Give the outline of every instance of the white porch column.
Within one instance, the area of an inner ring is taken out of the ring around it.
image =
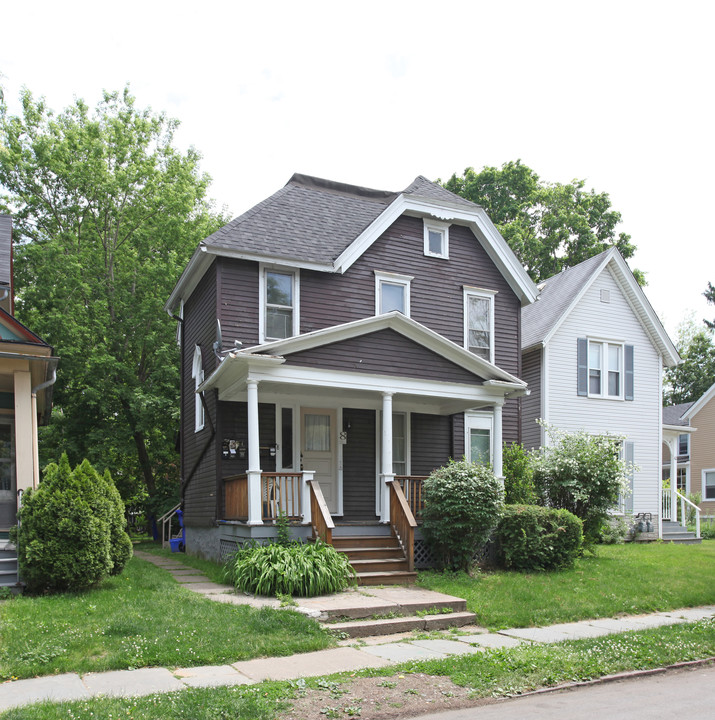
[[[29,371],[14,371],[15,440],[16,490],[24,490],[33,487],[34,474],[33,469],[34,447],[37,442],[37,437],[33,435],[31,375]]]
[[[394,479],[393,466],[392,427],[392,392],[382,392],[382,430],[381,491],[382,495],[381,502],[381,522],[385,523],[390,521],[390,495],[387,483]]]
[[[258,381],[248,379],[247,384],[248,457],[247,483],[248,493],[248,525],[262,525],[261,471],[260,460],[259,426],[258,403]]]
[[[677,520],[677,500],[676,496],[677,484],[677,456],[679,444],[679,439],[677,436],[673,439],[669,440],[668,444],[670,451],[670,478],[671,510],[671,520]]]
[[[301,490],[302,518],[303,524],[310,525],[312,521],[311,496],[310,489],[308,483],[314,479],[314,471],[302,471],[302,486]]]
[[[493,416],[494,423],[493,434],[493,469],[495,476],[503,482],[503,457],[502,453],[503,449],[502,418],[502,411],[503,403],[498,403],[494,405]]]

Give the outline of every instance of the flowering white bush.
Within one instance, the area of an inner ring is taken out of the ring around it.
[[[568,510],[583,520],[585,540],[593,543],[598,537],[601,526],[608,516],[609,511],[617,505],[620,494],[629,493],[629,475],[636,469],[623,460],[621,450],[623,437],[608,434],[602,435],[591,435],[582,431],[570,433],[545,425],[551,442],[533,455],[534,482],[546,505]]]

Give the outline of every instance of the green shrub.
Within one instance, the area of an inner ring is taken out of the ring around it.
[[[506,504],[536,504],[538,497],[534,486],[532,461],[530,455],[521,444],[511,443],[503,448],[503,464],[505,499]]]
[[[630,530],[629,525],[623,517],[617,516],[612,516],[605,521],[601,528],[599,540],[603,544],[624,544],[629,534]]]
[[[131,543],[125,531],[124,507],[108,473],[101,477],[86,459],[72,471],[65,453],[58,464],[51,463],[45,470],[44,477],[36,491],[29,490],[25,493],[19,515],[20,524],[14,535],[18,548],[18,556],[22,578],[30,592],[78,591],[95,585],[109,575],[121,572],[132,553]]]
[[[711,519],[707,520],[701,520],[701,539],[715,539],[715,519]]]
[[[553,570],[571,566],[580,553],[583,540],[582,521],[567,510],[531,505],[507,505],[498,524],[496,534],[499,547],[499,561],[504,567],[519,570]]]
[[[455,462],[450,460],[448,465],[434,471],[424,483],[423,492],[424,507],[421,516],[424,537],[435,559],[444,568],[468,570],[476,551],[485,543],[498,520],[503,500],[503,492],[499,482],[490,468],[465,461]]]
[[[586,543],[598,542],[602,525],[609,516],[609,511],[618,504],[619,494],[629,492],[628,476],[635,468],[629,467],[621,457],[622,438],[610,435],[593,436],[584,432],[568,433],[547,427],[551,442],[533,454],[534,468],[534,482],[544,504],[550,507],[569,510],[583,521],[583,530]]]
[[[345,588],[354,581],[355,573],[346,556],[338,552],[331,546],[317,539],[315,543],[293,543],[286,545],[276,543],[267,545],[252,545],[239,551],[234,559],[231,575],[237,589],[243,592],[271,596],[284,595],[310,597],[317,595],[336,592]]]

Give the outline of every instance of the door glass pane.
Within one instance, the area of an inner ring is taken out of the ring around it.
[[[404,296],[405,286],[400,284],[395,284],[386,282],[382,282],[381,287],[381,312],[385,313],[397,310],[404,314],[405,310],[405,303]]]
[[[0,424],[0,491],[10,491],[14,488],[12,486],[13,462],[13,439],[12,426],[9,424]]]
[[[305,437],[304,446],[306,451],[330,452],[330,415],[305,414]]]
[[[470,431],[470,457],[471,461],[481,464],[490,464],[490,431],[487,429],[480,429],[472,428]]]
[[[291,408],[283,408],[281,412],[282,438],[281,460],[283,468],[293,468],[293,412]]]

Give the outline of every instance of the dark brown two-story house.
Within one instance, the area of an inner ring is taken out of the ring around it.
[[[194,254],[167,303],[167,310],[181,317],[182,398],[181,405],[182,493],[188,552],[220,558],[246,540],[273,535],[275,517],[282,512],[294,520],[297,531],[327,537],[391,531],[412,563],[405,535],[419,506],[421,479],[450,458],[489,462],[500,476],[502,441],[519,441],[519,399],[527,390],[520,376],[520,308],[536,299],[537,289],[482,208],[420,177],[402,192],[379,191],[295,174],[283,188],[204,240]]]

